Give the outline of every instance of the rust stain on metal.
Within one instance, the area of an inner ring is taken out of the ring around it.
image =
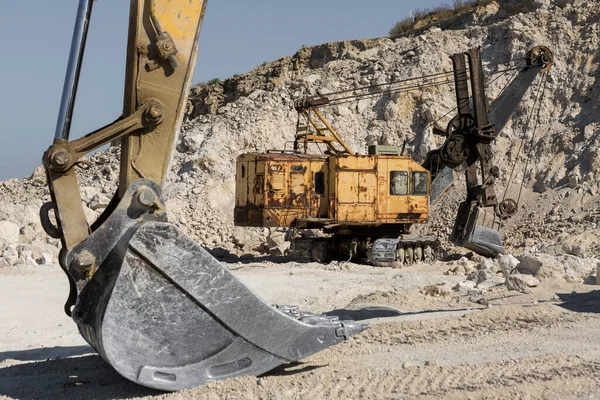
[[[326,225],[332,222],[351,224],[394,224],[403,230],[406,224],[427,222],[428,216],[428,193],[411,193],[413,172],[422,173],[428,172],[409,157],[376,155],[364,156],[352,156],[262,153],[241,155],[237,160],[235,225],[241,226],[288,227],[297,225],[299,220],[310,220],[313,226]],[[404,172],[404,186],[390,183],[391,173]]]

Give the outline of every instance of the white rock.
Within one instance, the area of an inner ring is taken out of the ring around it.
[[[316,82],[321,80],[321,76],[317,74],[312,74],[302,78],[303,83],[310,86],[314,85]]]
[[[498,262],[502,270],[505,275],[509,275],[512,270],[516,268],[519,263],[519,261],[517,258],[510,254],[506,255],[504,255],[499,258]]]
[[[358,113],[361,114],[369,107],[370,103],[370,101],[366,99],[364,99],[359,101],[358,100],[356,107]]]
[[[585,257],[586,248],[585,245],[581,244],[574,244],[564,243],[562,247],[562,249],[565,253],[576,256],[581,258]]]
[[[84,203],[89,204],[95,196],[99,195],[100,194],[100,190],[95,187],[87,186],[85,187],[81,187],[81,198]]]
[[[110,199],[106,196],[104,194],[98,193],[92,199],[89,203],[88,207],[92,210],[96,211],[104,209],[109,205]]]
[[[508,290],[513,291],[518,291],[522,293],[531,293],[526,278],[523,278],[527,275],[523,275],[516,273],[517,274],[512,274],[506,277],[506,281],[505,282]]]
[[[495,265],[493,260],[489,258],[483,258],[476,269],[482,269],[491,270],[494,266]]]
[[[564,277],[569,281],[579,282],[582,281],[590,275],[590,273],[594,272],[599,261],[594,258],[583,259],[572,255],[560,255],[556,257],[557,261],[561,263],[564,269]]]
[[[529,254],[522,257],[521,256],[521,260],[516,267],[519,272],[532,275],[538,275],[539,272],[543,265],[543,262],[539,258],[534,255]]]
[[[474,289],[476,285],[473,281],[468,280],[463,282],[458,282],[453,288],[453,290],[457,292],[462,291],[468,292],[470,290]]]
[[[336,115],[341,116],[348,116],[352,114],[352,112],[347,106],[343,105],[333,105],[332,108],[333,111]]]
[[[8,243],[18,243],[19,239],[20,229],[15,223],[8,221],[0,221],[0,239]]]
[[[384,107],[383,112],[383,119],[386,121],[391,121],[396,119],[398,115],[398,104],[394,101],[388,101]]]

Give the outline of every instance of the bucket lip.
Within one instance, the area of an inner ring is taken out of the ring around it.
[[[502,254],[505,254],[505,250],[502,241],[501,235],[499,231],[486,227],[476,225],[470,235],[463,242],[455,242],[454,244],[464,247],[486,257],[495,257]]]

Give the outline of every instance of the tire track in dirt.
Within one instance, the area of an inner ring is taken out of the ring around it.
[[[469,314],[459,318],[447,319],[443,322],[427,320],[401,322],[389,324],[385,322],[374,326],[359,337],[364,342],[389,346],[430,343],[434,341],[450,341],[471,340],[475,337],[504,333],[531,332],[537,330],[565,327],[582,321],[581,315],[564,310],[552,305],[541,305],[532,307],[506,308],[500,307],[482,312]],[[592,315],[588,318],[600,319],[597,315]]]
[[[525,384],[537,384],[540,388],[556,379],[567,380],[583,377],[588,377],[597,383],[600,370],[600,363],[586,361],[576,357],[549,356],[547,357],[522,359],[515,362],[491,363],[474,366],[467,365],[455,367],[410,367],[396,373],[385,370],[372,371],[368,376],[359,370],[346,371],[350,378],[343,377],[331,371],[314,377],[308,380],[302,379],[302,386],[309,386],[305,389],[291,394],[293,399],[349,398],[394,398],[406,396],[412,398],[418,396],[431,396],[439,398],[456,391],[463,393],[475,392],[497,388],[508,388]],[[257,397],[262,398],[259,390]],[[286,382],[280,382],[284,387]],[[331,382],[337,382],[332,387]]]

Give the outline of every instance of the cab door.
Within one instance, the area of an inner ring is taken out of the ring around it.
[[[347,156],[337,158],[335,171],[336,203],[336,219],[341,222],[374,222],[376,218],[377,177],[376,166],[376,160],[374,156]]]
[[[397,219],[405,219],[409,211],[409,179],[410,173],[407,160],[389,157],[379,157],[378,162],[378,219],[382,222],[396,222]]]

